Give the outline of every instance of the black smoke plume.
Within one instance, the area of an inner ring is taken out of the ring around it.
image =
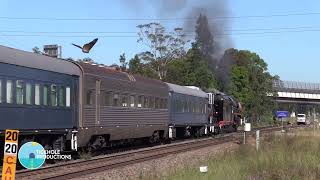
[[[146,8],[152,8],[155,12],[157,18],[182,18],[184,22],[183,23],[183,27],[187,34],[195,35],[195,28],[197,24],[197,20],[200,15],[207,17],[208,26],[211,36],[212,37],[208,36],[208,38],[212,38],[213,43],[212,50],[210,50],[210,58],[207,58],[209,65],[211,64],[211,69],[221,81],[227,81],[230,79],[224,76],[229,76],[229,71],[232,64],[231,62],[221,62],[221,60],[229,60],[229,58],[222,58],[226,49],[233,47],[233,44],[231,38],[228,34],[228,29],[231,29],[231,23],[230,19],[231,13],[229,9],[229,4],[228,0],[129,0],[127,1],[121,1],[129,8],[134,11],[138,13],[144,13]],[[200,35],[207,36],[207,34],[197,34]],[[180,14],[184,14],[183,18]],[[207,33],[205,30],[203,33]]]

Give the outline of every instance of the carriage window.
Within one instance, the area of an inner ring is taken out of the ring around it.
[[[192,111],[193,113],[196,112],[196,108],[195,110],[196,106],[194,101],[192,104]]]
[[[112,92],[106,92],[105,94],[104,101],[104,105],[109,106],[113,105],[112,104]]]
[[[43,88],[43,105],[47,106],[48,104],[48,85],[44,85]]]
[[[144,102],[143,96],[138,96],[138,102],[137,107],[141,108],[142,106],[143,100]]]
[[[12,80],[7,80],[6,89],[6,102],[9,103],[13,103],[13,85]]]
[[[70,87],[66,87],[66,107],[70,107],[71,101],[71,96]]]
[[[154,99],[153,97],[150,97],[149,102],[149,108],[154,108],[155,107],[154,104],[155,104]]]
[[[168,103],[167,99],[164,99],[164,109],[168,109]]]
[[[155,98],[155,108],[158,109],[160,108],[160,103],[159,98]]]
[[[135,107],[135,96],[131,95],[130,98],[130,107]]]
[[[40,85],[39,84],[35,84],[35,105],[40,105]]]
[[[19,104],[23,104],[24,95],[24,91],[23,82],[22,80],[17,80],[16,83],[16,103]]]
[[[121,99],[122,107],[128,107],[128,99],[127,95],[122,95]]]
[[[51,84],[51,106],[57,106],[57,86],[53,84],[52,86]]]
[[[164,109],[164,99],[160,99],[160,109]]]
[[[92,90],[88,90],[86,96],[86,104],[88,105],[92,105],[93,103],[93,91]]]
[[[114,94],[113,97],[113,106],[119,106],[119,94]]]
[[[184,108],[185,112],[188,112],[188,102],[186,101],[184,101]]]
[[[65,105],[65,89],[62,85],[59,90],[59,106],[64,107]]]
[[[32,85],[30,83],[26,83],[26,104],[30,105],[31,104],[33,103],[31,102],[32,100]]]
[[[0,103],[2,103],[2,80],[0,78]]]
[[[144,99],[144,107],[147,108],[149,107],[149,99],[150,98],[146,97]]]

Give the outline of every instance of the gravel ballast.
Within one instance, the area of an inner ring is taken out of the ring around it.
[[[209,157],[218,155],[223,153],[223,152],[235,150],[239,145],[236,143],[230,142],[214,146],[202,148],[200,149],[167,156],[154,160],[147,161],[140,163],[129,165],[125,167],[110,170],[81,177],[75,179],[86,180],[88,179],[93,180],[113,180],[136,179],[142,178],[153,179],[159,177],[164,177],[170,173],[180,169],[186,166],[196,166],[198,165]]]

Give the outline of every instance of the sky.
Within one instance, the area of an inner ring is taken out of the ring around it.
[[[142,44],[137,43],[137,25],[156,21],[161,23],[168,31],[172,31],[175,27],[184,27],[186,23],[184,18],[188,16],[193,9],[198,6],[200,1],[193,0],[91,0],[64,1],[62,0],[50,1],[30,0],[26,1],[12,0],[0,0],[0,45],[30,51],[37,45],[41,50],[44,44],[57,44],[62,46],[62,58],[71,57],[75,59],[89,57],[100,63],[108,65],[115,63],[119,64],[119,57],[121,53],[125,53],[128,60],[138,53],[146,49]],[[320,46],[320,1],[312,0],[261,0],[257,1],[251,0],[217,0],[218,4],[223,2],[224,18],[220,18],[223,22],[222,34],[219,38],[230,38],[225,48],[231,47],[244,50],[249,50],[256,53],[268,63],[271,74],[280,76],[282,80],[310,82],[320,83],[320,60],[319,56]],[[81,45],[90,41],[96,37],[100,38],[89,54],[83,54],[81,50],[71,45],[73,43]],[[217,17],[210,17],[209,24],[219,20],[219,12]],[[212,8],[216,11],[220,11],[220,8]],[[207,6],[216,5],[209,2]],[[158,20],[164,18],[168,20]]]

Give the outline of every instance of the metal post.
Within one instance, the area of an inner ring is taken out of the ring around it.
[[[256,133],[256,150],[258,151],[259,150],[260,136],[260,130],[257,130]]]
[[[283,121],[283,117],[281,117],[282,127],[282,128],[281,132],[284,133],[285,132],[284,127]]]
[[[246,132],[244,128],[244,135],[243,144],[247,143],[246,142]],[[242,127],[245,127],[246,119],[246,117],[244,117],[244,121],[243,125],[245,125]]]
[[[284,131],[283,122],[283,118],[281,116],[282,128],[282,133]]]

